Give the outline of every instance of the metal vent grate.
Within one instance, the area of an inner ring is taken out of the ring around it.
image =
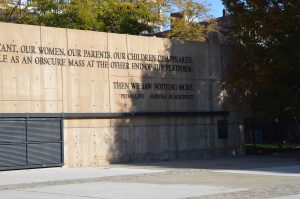
[[[0,144],[3,143],[21,142],[25,142],[26,140],[26,133],[25,135],[26,130],[26,126],[25,121],[0,121]]]
[[[47,143],[43,144],[28,144],[28,163],[31,164],[40,164],[42,165],[47,164],[51,164],[60,163],[61,161],[61,144],[59,143]]]
[[[28,121],[27,124],[27,140],[30,141],[59,141],[61,140],[60,123],[59,121],[45,121],[42,120],[38,121]]]
[[[26,165],[26,145],[24,144],[20,144],[22,145],[0,145],[0,167],[9,167]]]
[[[63,166],[63,148],[62,123],[61,119],[46,118],[30,119],[15,119],[9,118],[9,120],[0,120],[0,170],[4,170],[26,168],[46,167],[55,166]]]

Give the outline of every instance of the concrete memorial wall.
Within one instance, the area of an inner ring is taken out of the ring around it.
[[[204,43],[177,41],[160,38],[66,29],[35,26],[0,23],[0,113],[64,113],[64,165],[69,166],[90,166],[118,162],[160,160],[167,160],[179,158],[189,158],[227,154],[239,154],[243,152],[242,146],[243,142],[240,119],[231,107],[230,103],[225,101],[224,79],[226,75],[226,65],[229,59],[230,50],[228,46],[221,45],[217,42],[208,42]],[[220,137],[219,133],[221,127],[217,125],[219,120],[228,122],[228,136]]]

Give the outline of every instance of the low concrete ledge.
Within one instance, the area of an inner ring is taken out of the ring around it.
[[[209,115],[227,115],[230,113],[227,111],[203,111],[199,112],[131,112],[109,113],[104,113],[106,112],[100,113],[47,113],[0,113],[0,119],[7,118],[54,118],[75,119],[111,119],[118,118],[139,117],[149,117],[153,116],[160,117],[183,116],[188,116]]]

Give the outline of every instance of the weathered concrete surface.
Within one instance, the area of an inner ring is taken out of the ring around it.
[[[224,46],[214,41],[204,43],[180,41],[158,38],[54,28],[0,23],[1,32],[0,37],[0,44],[17,46],[14,52],[6,52],[5,47],[0,53],[0,57],[7,56],[5,61],[0,62],[0,113],[94,113],[147,112],[208,112],[205,114],[189,117],[182,116],[178,117],[164,116],[112,119],[64,120],[64,148],[65,166],[91,166],[108,164],[114,162],[125,162],[180,159],[211,156],[243,154],[243,116],[236,107],[226,100],[226,88],[224,82],[226,78],[226,67],[230,59],[230,51]],[[217,121],[227,119],[229,126],[229,137],[225,139],[218,139]],[[61,64],[50,64],[51,59],[60,60]],[[40,47],[49,49],[41,54]],[[215,111],[224,112],[229,111],[229,114],[219,114]],[[176,61],[170,61],[171,57],[176,57]],[[141,87],[132,87],[137,84]],[[159,84],[163,86],[153,87]],[[18,57],[19,61],[14,61]]]

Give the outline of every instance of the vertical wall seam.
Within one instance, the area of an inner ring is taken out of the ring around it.
[[[109,103],[108,101],[109,105],[109,111],[111,114],[111,93],[110,78],[110,57],[108,57],[108,69],[107,73],[108,77],[107,82],[108,80],[107,84],[108,82],[108,93]],[[107,47],[107,51],[109,51],[109,34],[111,33],[106,33],[107,37],[107,41],[106,45]],[[109,127],[111,127],[112,126],[111,121],[111,119],[109,119]]]
[[[64,104],[66,99],[64,99],[64,77],[63,70],[63,66],[61,66],[61,80],[62,92],[62,96],[61,94],[62,98],[62,112],[65,112],[65,108]],[[66,55],[68,60],[68,51],[69,47],[68,42],[68,29],[64,29],[67,31],[65,31],[66,37],[66,53],[67,53]]]
[[[128,65],[129,63],[129,61],[127,56],[129,51],[128,48],[128,34],[126,34],[126,61]],[[126,79],[129,84],[129,70],[127,70]],[[132,111],[133,104],[131,104],[131,110],[129,110],[129,112]],[[131,103],[133,103],[133,100],[131,100]]]
[[[42,86],[43,84],[42,90],[43,88],[43,95],[44,93],[43,98],[44,102],[45,100],[45,72],[43,69],[43,78],[44,76],[43,80],[42,84],[43,82]],[[39,46],[41,46],[42,42],[42,26],[39,26],[40,32],[40,41]],[[41,103],[40,105],[40,108],[43,107]],[[41,73],[40,70],[39,68],[39,73],[40,74]],[[39,67],[40,69],[41,67],[41,65],[39,65]],[[39,80],[41,81],[41,77]],[[44,108],[45,109],[45,105]],[[43,110],[45,111],[47,110]]]

